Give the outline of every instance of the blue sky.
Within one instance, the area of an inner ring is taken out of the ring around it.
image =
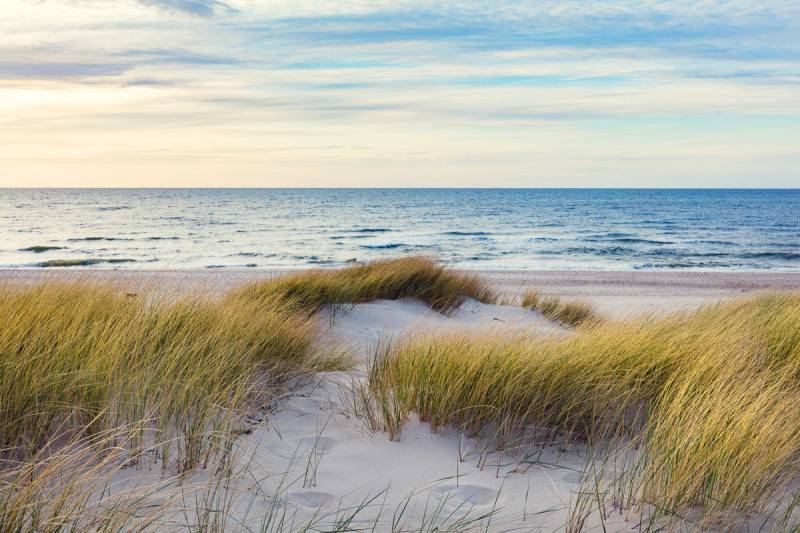
[[[588,186],[681,187],[800,186],[800,2],[747,1],[613,2],[563,1],[509,2],[330,1],[168,0],[5,0],[0,43],[0,186]]]

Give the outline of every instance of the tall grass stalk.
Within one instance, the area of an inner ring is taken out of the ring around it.
[[[114,532],[119,531],[141,531],[153,527],[162,520],[170,502],[176,498],[174,479],[164,479],[129,489],[114,486],[114,477],[129,465],[130,450],[116,446],[116,442],[130,439],[129,433],[139,431],[133,426],[94,434],[90,437],[77,437],[61,442],[57,449],[45,449],[24,461],[6,465],[0,476],[0,525],[2,531],[15,532],[33,531],[50,533],[80,531]]]

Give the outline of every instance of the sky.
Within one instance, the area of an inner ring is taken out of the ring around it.
[[[164,187],[800,187],[800,0],[683,1],[491,0],[475,1],[351,0],[3,0],[0,27],[0,186]]]

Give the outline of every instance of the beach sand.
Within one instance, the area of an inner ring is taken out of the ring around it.
[[[661,312],[695,308],[701,304],[762,291],[787,291],[800,290],[800,272],[714,271],[625,271],[533,270],[472,270],[502,295],[511,300],[518,298],[527,290],[538,290],[543,294],[582,300],[593,304],[600,312],[613,317],[652,312]],[[0,269],[0,282],[28,284],[42,281],[77,280],[81,279],[116,283],[126,290],[135,291],[147,286],[151,286],[167,291],[221,294],[232,288],[261,279],[269,279],[295,271],[291,270],[218,269],[164,270],[37,268],[33,269]]]
[[[370,432],[349,407],[349,385],[364,379],[364,372],[378,342],[391,342],[414,332],[488,331],[556,335],[566,331],[537,313],[512,305],[491,305],[468,301],[449,316],[438,314],[419,302],[381,300],[338,309],[335,316],[321,315],[319,347],[324,350],[345,350],[357,359],[355,371],[323,373],[291,390],[238,443],[242,474],[224,491],[231,501],[232,530],[257,527],[260,515],[277,501],[297,525],[315,519],[322,528],[356,512],[351,525],[387,532],[395,520],[411,530],[426,522],[445,526],[493,515],[480,521],[482,531],[550,531],[564,528],[579,489],[586,456],[580,448],[564,450],[558,445],[491,451],[482,442],[449,430],[432,434],[427,425],[413,419],[404,429],[398,442],[391,442],[386,434]],[[529,289],[593,303],[602,315],[619,317],[641,313],[664,313],[762,291],[800,291],[800,274],[778,273],[543,271],[479,271],[480,275],[511,302]],[[277,271],[227,270],[197,271],[70,270],[0,270],[0,282],[29,284],[49,280],[82,279],[113,282],[132,292],[153,285],[165,290],[220,293],[247,282],[283,274]],[[152,481],[156,469],[130,470],[116,480],[116,491]],[[606,516],[604,527],[611,531],[633,528],[639,520],[635,513]],[[601,526],[596,512],[589,518],[587,530]],[[209,474],[198,471],[191,480],[202,484]]]

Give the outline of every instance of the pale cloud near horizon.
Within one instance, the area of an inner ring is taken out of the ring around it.
[[[583,2],[579,1],[499,2],[342,1],[102,0],[9,1],[0,24],[0,186],[800,186],[800,6],[792,2]]]
[[[216,0],[138,0],[142,5],[157,7],[165,10],[194,15],[204,17],[213,16],[221,13],[226,14],[236,13],[238,11],[232,6],[224,2]]]

